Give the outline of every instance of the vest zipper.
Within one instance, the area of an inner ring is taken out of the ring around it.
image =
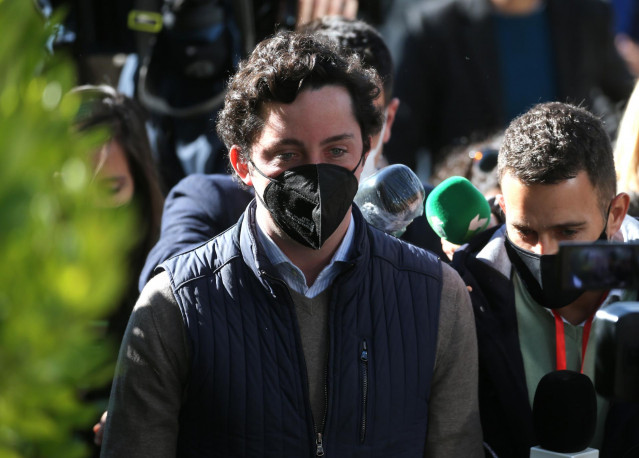
[[[316,435],[315,441],[316,449],[316,456],[324,456],[325,454],[323,438],[328,411],[328,368],[330,353],[330,324],[329,327],[329,349],[327,349],[327,353],[325,359],[326,363],[324,367],[323,381],[324,403],[322,418],[318,426],[313,419],[313,428]],[[308,391],[308,384],[307,389]]]
[[[323,382],[324,394],[324,406],[322,418],[321,422],[319,426],[315,425],[314,426],[316,434],[316,456],[324,456],[325,452],[323,446],[323,435],[327,416],[328,406],[328,386],[327,382],[328,370],[328,355],[327,355],[325,368],[324,369],[324,378]]]
[[[368,352],[366,339],[362,341],[360,360],[361,373],[362,391],[362,412],[360,428],[360,443],[364,442],[366,433],[367,417],[368,380]]]
[[[325,456],[324,445],[324,429],[326,425],[326,417],[328,413],[328,359],[329,355],[326,355],[326,364],[324,367],[324,412],[322,416],[322,420],[319,426],[315,424],[315,420],[313,418],[313,414],[311,411],[311,421],[313,425],[313,431],[315,434],[315,456]],[[281,284],[285,288],[289,287],[280,279],[268,274],[266,271],[262,270],[259,272],[264,276],[277,283]],[[301,348],[302,343],[299,340],[299,323],[298,325],[298,342]],[[306,391],[309,392],[308,379],[308,375],[307,378]],[[289,297],[290,303],[293,303],[293,299],[289,293]],[[330,346],[330,328],[329,330],[329,348]],[[306,366],[304,366],[304,370],[306,371]],[[274,293],[272,297],[276,297]]]
[[[312,417],[312,411],[311,414],[311,418],[313,426],[313,430],[315,433],[316,456],[324,456],[325,454],[323,440],[323,435],[327,416],[328,406],[328,361],[329,355],[326,356],[326,364],[324,368],[324,410],[321,422],[319,426],[315,424],[315,422]],[[264,276],[282,285],[283,287],[288,288],[285,282],[278,278],[272,276],[262,269],[260,273]],[[329,348],[330,346],[330,326],[329,328]],[[293,302],[289,292],[289,298],[292,304]],[[298,326],[298,338],[299,336],[299,324]],[[309,391],[307,383],[307,392]],[[301,342],[298,343],[301,347]],[[272,295],[276,298],[275,294]]]
[[[316,440],[316,456],[324,456],[322,433],[317,433]]]

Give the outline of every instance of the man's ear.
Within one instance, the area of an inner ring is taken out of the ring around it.
[[[386,127],[382,141],[385,144],[390,140],[392,127],[397,113],[397,111],[400,105],[400,100],[397,98],[393,98],[389,103],[386,109],[387,110],[386,123]]]
[[[506,207],[504,198],[503,194],[496,194],[495,196],[495,200],[498,204],[504,214],[505,216],[506,214]]]
[[[241,180],[248,186],[252,186],[252,181],[251,176],[249,172],[249,167],[248,162],[243,159],[239,146],[233,145],[229,152],[229,159],[232,166],[234,170]]]
[[[629,195],[625,192],[621,192],[611,201],[610,210],[608,216],[607,232],[609,239],[620,229],[629,207],[630,199]]]

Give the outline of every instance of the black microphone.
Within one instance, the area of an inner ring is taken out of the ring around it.
[[[592,381],[585,375],[574,371],[563,370],[547,373],[540,381],[536,390],[533,405],[533,424],[536,436],[540,446],[531,448],[530,458],[551,457],[565,457],[594,458],[599,456],[598,451],[588,447],[595,433],[597,413],[597,407],[595,390]]]
[[[410,223],[424,212],[424,206],[425,190],[420,180],[410,168],[401,164],[394,164],[381,169],[361,182],[354,200],[369,224],[389,234],[400,237]]]

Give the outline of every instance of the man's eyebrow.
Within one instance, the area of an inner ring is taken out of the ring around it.
[[[587,224],[587,221],[582,221],[574,222],[571,221],[563,223],[557,224],[550,226],[550,229],[571,228],[581,227]],[[530,226],[526,223],[522,222],[514,222],[510,225],[517,230],[526,229],[530,230]]]
[[[511,225],[512,227],[518,230],[525,229],[529,229],[529,227],[526,223],[520,222],[515,222],[511,223]]]
[[[267,145],[267,148],[270,149],[277,148],[281,146],[288,146],[290,145],[303,147],[303,142],[294,138],[285,138],[276,141],[273,143],[269,145]]]
[[[585,221],[582,221],[578,222],[568,222],[557,224],[552,226],[552,228],[568,228],[580,227],[585,225],[588,223]]]
[[[283,138],[285,139],[280,139],[268,145],[265,145],[267,149],[271,150],[276,149],[283,146],[293,146],[304,147],[304,143],[298,139],[292,138]],[[337,141],[348,140],[355,138],[354,134],[350,133],[345,133],[333,136],[332,136],[321,141],[320,144],[323,145]]]
[[[342,134],[336,135],[323,140],[319,143],[322,145],[338,141],[354,139],[354,134],[350,133],[344,133]]]

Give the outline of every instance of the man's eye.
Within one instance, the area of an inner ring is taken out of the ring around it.
[[[518,229],[517,231],[520,236],[523,237],[527,237],[531,235],[532,233],[532,231],[525,229]]]
[[[527,242],[527,243],[531,243],[535,242],[536,234],[534,231],[527,229],[518,229],[517,232],[519,236],[520,239]]]
[[[344,148],[336,147],[334,147],[330,149],[330,151],[331,155],[335,157],[339,157],[345,154],[348,151]]]
[[[578,232],[577,230],[571,229],[561,229],[560,232],[561,237],[566,238],[572,238],[576,236]]]
[[[284,153],[279,153],[277,156],[278,159],[282,161],[288,161],[292,160],[295,156],[295,153],[293,152],[282,152]]]

